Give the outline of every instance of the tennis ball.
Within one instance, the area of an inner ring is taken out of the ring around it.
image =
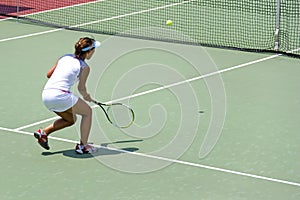
[[[166,23],[166,25],[171,26],[173,24],[172,20],[167,20]]]

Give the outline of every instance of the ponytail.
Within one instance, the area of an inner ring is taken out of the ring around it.
[[[86,54],[90,51],[94,49],[93,45],[95,41],[94,39],[86,37],[82,38],[81,37],[77,43],[76,41],[75,48],[75,53],[74,53],[76,58],[79,59],[84,60],[86,58]]]

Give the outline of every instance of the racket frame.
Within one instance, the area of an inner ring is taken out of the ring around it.
[[[133,109],[126,105],[121,103],[115,103],[107,104],[96,101],[93,101],[93,103],[94,103],[100,107],[103,111],[108,121],[113,125],[118,128],[126,128],[130,127],[133,123],[135,119],[135,114],[133,110]],[[131,122],[125,126],[120,126],[113,122],[111,118],[110,118],[108,114],[108,111],[112,105],[113,106],[115,105],[120,105],[125,107],[130,111],[132,118],[131,117]],[[104,106],[107,107],[105,110]]]

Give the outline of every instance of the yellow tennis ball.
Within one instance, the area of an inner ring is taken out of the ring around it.
[[[172,20],[167,20],[166,23],[166,25],[171,26],[173,24]]]

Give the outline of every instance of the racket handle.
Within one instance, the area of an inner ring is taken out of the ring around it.
[[[95,100],[92,101],[92,102],[99,106],[102,106],[107,104],[104,104]]]
[[[95,100],[92,101],[92,102],[98,105],[99,103]]]

